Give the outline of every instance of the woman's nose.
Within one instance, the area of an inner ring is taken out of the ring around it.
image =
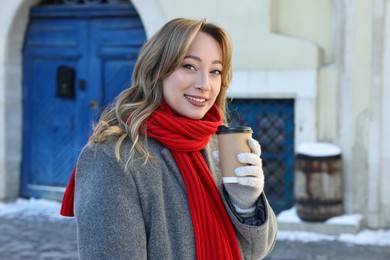
[[[211,89],[210,85],[209,76],[208,72],[199,71],[197,79],[196,86],[197,88],[203,91],[206,91]]]

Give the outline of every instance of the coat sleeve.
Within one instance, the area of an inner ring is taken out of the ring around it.
[[[207,148],[203,152],[206,161],[220,190],[223,201],[224,201],[225,207],[234,226],[237,237],[243,254],[243,258],[247,260],[252,259],[263,259],[266,255],[270,253],[273,248],[276,241],[277,225],[276,217],[265,196],[264,191],[261,195],[257,204],[261,204],[261,208],[260,211],[264,211],[259,219],[255,221],[255,225],[246,224],[238,217],[225,194],[223,190],[222,178],[219,167],[215,163],[214,159],[212,157],[212,151],[218,149],[217,141],[215,136],[213,136],[210,141]]]
[[[77,164],[75,196],[75,215],[77,226],[77,235],[80,259],[147,259],[146,233],[143,218],[142,210],[137,192],[137,188],[131,175],[124,171],[123,164],[117,161],[113,153],[106,152],[104,148],[105,144],[92,144],[85,147],[80,156]]]
[[[244,259],[262,259],[271,252],[275,244],[276,240],[277,230],[277,226],[276,217],[267,200],[263,192],[259,199],[258,203],[264,203],[265,213],[265,221],[258,226],[256,225],[248,225],[243,223],[239,220],[234,212],[230,206],[230,204],[225,196],[222,196],[225,204],[225,206],[234,226],[239,243],[241,247]]]

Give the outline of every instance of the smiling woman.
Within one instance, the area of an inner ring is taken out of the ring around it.
[[[206,33],[200,32],[194,38],[180,67],[176,69],[173,73],[163,80],[163,98],[166,103],[177,116],[182,116],[193,119],[202,119],[215,102],[221,88],[222,52],[217,41]]]
[[[78,228],[78,245],[81,259],[119,258],[123,259],[261,259],[270,252],[276,240],[276,220],[263,191],[264,177],[261,164],[259,143],[253,139],[247,139],[251,152],[240,153],[238,158],[245,158],[245,166],[236,168],[238,183],[226,185],[222,182],[221,171],[212,154],[217,148],[215,134],[218,127],[225,121],[226,91],[231,79],[231,46],[230,39],[222,28],[202,20],[174,19],[163,26],[142,48],[134,70],[132,87],[120,93],[114,104],[103,113],[89,142],[80,154],[75,173],[75,182],[71,181],[64,199],[62,212],[73,216],[73,196],[68,196],[75,184],[74,201],[75,216]]]

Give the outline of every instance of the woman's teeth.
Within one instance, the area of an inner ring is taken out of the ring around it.
[[[194,101],[199,102],[204,102],[207,100],[205,99],[192,97],[190,96],[186,96],[186,98],[187,98]]]

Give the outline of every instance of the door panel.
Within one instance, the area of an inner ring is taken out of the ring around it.
[[[76,155],[73,151],[76,146],[77,126],[75,116],[78,106],[76,99],[62,98],[57,96],[57,69],[61,66],[73,67],[76,72],[83,61],[82,48],[80,38],[81,31],[75,28],[83,28],[82,21],[63,19],[38,19],[29,25],[26,42],[24,48],[24,92],[23,151],[22,178],[21,194],[27,196],[35,195],[40,198],[44,193],[51,197],[58,191],[57,187],[63,186],[67,182],[68,176],[65,172],[71,171]]]
[[[55,98],[56,94],[56,90],[52,83],[46,76],[51,75],[55,77],[57,67],[64,64],[57,61],[49,60],[38,60],[33,63],[32,87],[37,90],[32,92],[31,122],[34,126],[30,131],[32,147],[34,153],[30,153],[31,159],[31,165],[33,176],[33,183],[39,183],[43,185],[61,185],[64,181],[64,176],[56,173],[59,171],[67,171],[71,170],[71,163],[74,157],[67,151],[71,151],[74,146],[75,127],[74,122],[74,115],[76,111],[75,101],[71,99]],[[68,66],[74,67],[75,63],[67,63]],[[47,172],[52,172],[53,174],[46,175]]]
[[[121,91],[131,85],[131,77],[141,44],[144,42],[145,37],[141,22],[136,20],[105,18],[107,19],[94,19],[91,23],[91,52],[93,55],[91,56],[92,70],[95,73],[91,77],[93,84],[102,84],[102,88],[100,94],[94,93],[94,100],[98,102],[100,106],[104,106],[111,102]]]
[[[130,86],[131,82],[131,76],[129,72],[132,72],[134,67],[135,62],[131,62],[120,60],[104,60],[103,65],[104,88],[103,93],[104,97],[102,101],[103,104],[106,104],[113,100],[122,90]]]

